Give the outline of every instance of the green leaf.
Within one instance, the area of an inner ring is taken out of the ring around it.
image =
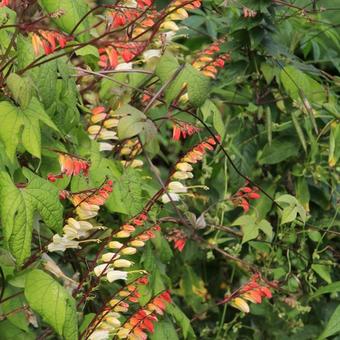
[[[37,99],[33,97],[28,106],[24,109],[19,108],[12,104],[6,101],[0,102],[0,119],[2,123],[2,127],[0,130],[0,140],[2,140],[5,146],[6,152],[10,160],[14,160],[15,156],[15,152],[19,142],[19,133],[22,129],[22,142],[27,151],[37,158],[41,158],[41,137],[39,120],[58,132],[58,129],[53,122],[45,112],[43,108]]]
[[[51,0],[39,0],[42,7],[47,13],[53,13],[57,12],[62,11],[63,14],[58,17],[54,17],[53,20],[64,32],[70,33],[80,21],[86,14],[89,10],[89,9],[85,2],[81,0],[57,0],[59,1]],[[80,23],[75,32],[75,33],[83,31],[89,27],[89,19],[88,17]],[[75,34],[78,39],[79,35]],[[80,36],[83,37],[83,34]]]
[[[175,329],[173,325],[170,321],[166,320],[162,320],[162,321],[156,323],[155,326],[154,332],[150,337],[151,340],[177,340],[179,339]]]
[[[138,135],[143,129],[147,118],[142,112],[135,108],[129,105],[125,105],[117,111],[117,114],[122,115],[126,115],[119,120],[118,128],[118,136],[121,140],[130,138]]]
[[[304,222],[306,221],[306,212],[302,205],[301,205],[295,197],[287,194],[279,196],[275,201],[282,205],[283,209],[281,219],[281,224],[283,224],[291,222],[295,220],[298,213],[303,223]]]
[[[166,311],[168,314],[173,316],[176,321],[177,325],[181,327],[184,339],[196,339],[196,336],[194,331],[191,325],[191,323],[189,319],[176,304],[172,303],[167,306]]]
[[[324,330],[321,335],[316,339],[319,340],[325,339],[336,334],[340,332],[340,321],[339,323],[340,317],[340,305],[337,306],[337,307],[330,318]]]
[[[7,81],[7,85],[10,90],[15,101],[20,104],[20,105],[23,109],[27,107],[31,100],[32,96],[32,88],[29,79],[22,77],[21,77],[15,73],[11,73],[8,78]]]
[[[23,119],[18,110],[15,106],[8,102],[4,101],[0,103],[0,117],[1,125],[0,134],[0,138],[4,144],[7,156],[12,161],[14,160],[16,148],[19,142],[19,132],[23,124]]]
[[[188,85],[188,95],[190,103],[195,107],[199,107],[204,104],[205,101],[209,95],[210,91],[210,78],[206,77],[193,67],[191,65],[187,64],[185,68],[185,74],[187,79]]]
[[[320,277],[328,283],[332,283],[332,280],[330,274],[330,267],[326,265],[318,264],[313,264],[311,267]]]
[[[64,287],[49,275],[39,269],[35,269],[27,275],[25,286],[25,296],[31,308],[41,316],[45,322],[49,325],[61,336],[66,340],[78,339],[78,327],[75,301],[69,294]]]
[[[288,140],[274,140],[271,145],[267,144],[263,149],[263,151],[259,159],[259,162],[261,165],[266,164],[274,164],[279,163],[291,157],[298,155],[298,149],[296,143]]]
[[[58,189],[47,181],[24,169],[24,174],[28,180],[28,185],[22,189],[17,188],[9,176],[5,171],[0,171],[0,195],[2,203],[0,209],[2,223],[4,231],[4,235],[8,248],[17,261],[19,267],[30,254],[33,225],[36,211],[41,217],[47,226],[55,231],[60,231],[63,223],[63,208],[59,200]]]
[[[314,292],[310,298],[312,299],[319,296],[324,294],[340,292],[340,281],[336,281],[325,286],[321,287]]]
[[[251,215],[243,215],[235,220],[232,225],[241,226],[243,235],[242,242],[243,243],[245,243],[249,241],[257,238],[259,234],[259,230],[261,230],[267,235],[269,239],[272,239],[273,233],[271,224],[266,220],[257,221],[256,217]]]

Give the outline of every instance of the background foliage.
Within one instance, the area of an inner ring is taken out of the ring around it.
[[[159,293],[169,288],[173,301],[155,326],[151,339],[323,339],[340,334],[340,305],[338,192],[340,145],[339,107],[340,67],[340,29],[337,21],[340,5],[337,1],[204,0],[200,8],[189,10],[190,15],[179,22],[175,38],[166,46],[157,45],[156,38],[147,36],[147,49],[158,49],[162,55],[150,58],[139,52],[132,60],[133,68],[144,72],[104,72],[98,63],[104,39],[100,37],[107,23],[95,24],[104,18],[105,8],[90,12],[96,1],[74,0],[9,1],[2,0],[0,11],[1,86],[0,117],[1,274],[0,329],[3,339],[57,338],[77,339],[113,291],[120,289],[121,284],[101,282],[83,302],[82,293],[71,283],[82,281],[101,248],[96,242],[84,243],[81,249],[68,249],[64,252],[48,252],[46,248],[55,233],[63,234],[63,227],[74,209],[68,201],[59,201],[58,192],[64,190],[75,192],[101,186],[106,179],[113,180],[113,191],[100,212],[97,223],[108,227],[87,238],[104,240],[124,222],[140,213],[168,178],[169,169],[192,147],[211,134],[221,135],[221,145],[208,152],[203,161],[194,165],[194,178],[187,181],[193,188],[180,201],[165,203],[157,201],[150,212],[150,219],[163,228],[132,260],[137,264],[132,268],[148,272],[149,286],[143,288],[140,302],[142,306]],[[138,138],[143,146],[138,158],[145,164],[135,169],[120,162],[132,160],[118,150],[100,151],[98,141],[88,136],[92,108],[101,105],[112,108],[122,116],[117,129],[117,144]],[[254,271],[270,282],[276,281],[271,298],[250,306],[250,313],[243,313],[227,304],[218,304],[246,282]],[[52,54],[35,56],[31,35],[40,29],[56,30],[68,36],[66,49],[58,48]],[[229,56],[215,79],[209,78],[192,66],[201,52],[215,42],[221,47],[219,53]],[[89,176],[67,176],[52,182],[47,180],[50,173],[60,173],[57,150],[81,157],[90,162]],[[261,197],[253,201],[248,212],[235,204],[235,193],[244,185],[260,188]],[[200,127],[199,132],[181,141],[172,140],[174,119]],[[174,248],[174,231],[186,241],[183,251]],[[157,0],[154,4],[159,12],[172,3]],[[49,267],[46,252],[59,270]],[[114,1],[101,1],[102,6]]]

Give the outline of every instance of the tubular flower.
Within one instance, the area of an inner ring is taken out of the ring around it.
[[[40,30],[36,33],[32,33],[32,43],[34,52],[36,56],[39,56],[40,54],[41,49],[43,49],[46,56],[52,53],[56,50],[58,44],[62,49],[66,47],[67,41],[67,37],[64,35],[58,32],[52,31]]]
[[[223,68],[226,61],[230,61],[230,54],[226,53],[215,56],[214,55],[220,51],[220,44],[223,43],[223,39],[213,43],[207,48],[201,52],[199,54],[195,61],[192,64],[193,67],[201,71],[206,76],[211,78],[215,78],[217,74],[219,68]]]
[[[252,303],[258,304],[262,303],[263,298],[271,298],[272,294],[269,285],[274,288],[277,284],[274,282],[267,284],[261,282],[261,276],[258,274],[253,274],[250,280],[234,293],[223,301],[221,303],[229,302],[234,307],[245,313],[249,313],[250,309],[248,304],[246,300]]]
[[[124,323],[123,327],[119,330],[117,334],[118,338],[123,339],[127,338],[130,339],[147,339],[147,332],[154,333],[154,323],[158,321],[156,314],[163,315],[166,307],[171,302],[171,298],[169,292],[167,291],[154,298],[145,306],[136,312]]]
[[[258,193],[258,189],[255,187],[252,188],[248,186],[247,186],[240,188],[237,193],[232,196],[231,199],[232,203],[237,207],[238,206],[242,207],[242,208],[244,212],[248,212],[250,207],[249,200],[253,200],[258,199],[260,198],[260,194]]]
[[[108,12],[108,21],[109,25],[108,25],[110,29],[113,29],[124,26],[137,18],[138,18],[139,14],[137,10],[133,9],[129,9],[121,8],[117,5],[117,10]]]
[[[184,140],[187,136],[190,136],[200,131],[201,130],[197,127],[191,124],[183,122],[177,121],[176,121],[173,126],[173,137],[172,135],[173,140],[177,141],[180,140],[181,136]]]
[[[141,145],[138,139],[131,140],[131,139],[124,141],[120,144],[116,143],[118,139],[117,134],[119,121],[125,115],[118,115],[114,110],[107,109],[103,106],[93,107],[91,111],[92,114],[90,120],[93,125],[89,125],[88,131],[91,139],[99,140],[99,147],[100,151],[110,151],[117,150],[120,156],[124,158],[121,162],[124,167],[130,167],[135,168],[140,167],[144,164],[143,161],[135,158],[142,150]]]
[[[88,176],[88,171],[90,166],[89,162],[84,159],[80,158],[76,156],[65,153],[58,151],[59,157],[59,162],[61,169],[61,173],[59,174],[48,174],[48,180],[52,182],[55,182],[57,178],[62,178],[64,175],[69,176],[74,176],[78,175],[82,173],[84,176]]]
[[[178,181],[194,178],[192,173],[193,169],[192,165],[203,159],[206,150],[214,150],[216,143],[215,139],[211,137],[209,137],[194,147],[176,163],[174,171],[170,177],[169,185],[168,183],[167,188],[167,192],[162,195],[161,199],[164,204],[173,201],[180,201],[180,194],[185,194],[187,191],[189,189]],[[215,138],[220,141],[220,137],[216,136]]]
[[[174,244],[174,249],[178,249],[179,252],[182,252],[186,244],[187,238],[186,234],[181,230],[179,229],[174,229],[170,231],[169,230],[167,237],[168,240],[173,242]]]

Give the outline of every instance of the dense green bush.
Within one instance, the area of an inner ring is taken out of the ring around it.
[[[1,0],[0,5],[0,119],[0,195],[1,199],[0,298],[0,339],[116,339],[120,338],[137,339],[325,339],[340,334],[340,306],[338,190],[340,146],[339,104],[340,70],[340,29],[337,21],[340,5],[333,1],[245,0],[241,1],[199,0],[156,1],[146,0],[99,1],[81,0]]]

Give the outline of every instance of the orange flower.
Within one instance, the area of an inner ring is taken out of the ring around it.
[[[57,47],[57,43],[59,44],[60,48],[64,48],[66,45],[67,41],[67,37],[64,35],[60,33],[53,31],[39,30],[38,33],[33,33],[32,36],[32,43],[35,55],[38,56],[42,47],[46,55],[53,53],[56,49]]]

